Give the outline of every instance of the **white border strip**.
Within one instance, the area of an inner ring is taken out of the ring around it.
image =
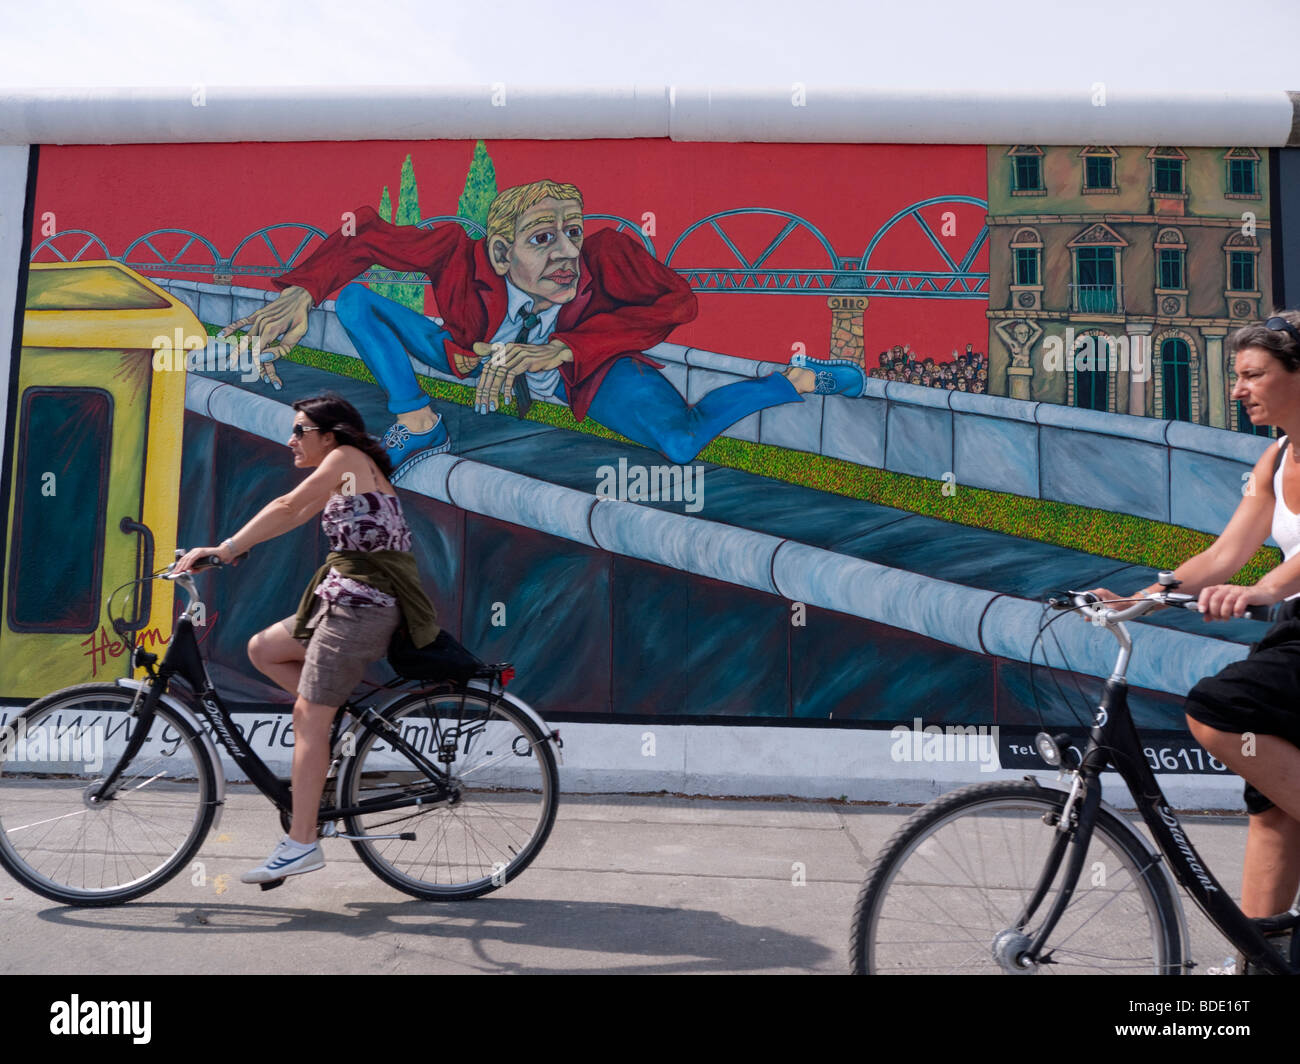
[[[1280,147],[1295,143],[1296,107],[1289,92],[1114,93],[1098,98],[1089,87],[1070,93],[898,93],[798,83],[752,90],[689,86],[643,85],[562,89],[495,83],[469,86],[252,88],[184,85],[168,89],[36,89],[0,91],[0,144],[58,143],[62,144],[463,139],[582,139],[669,138],[680,141],[1005,144],[1010,143]]]

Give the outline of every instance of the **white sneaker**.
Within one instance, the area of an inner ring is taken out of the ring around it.
[[[305,851],[300,848],[285,835],[263,864],[240,876],[241,882],[248,884],[265,883],[283,879],[287,876],[305,873],[321,869],[325,864],[321,847],[318,842]]]

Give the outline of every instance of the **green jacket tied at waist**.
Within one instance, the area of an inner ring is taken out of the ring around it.
[[[314,591],[333,567],[342,576],[363,582],[396,599],[413,644],[417,648],[431,643],[439,635],[435,609],[422,588],[414,555],[408,551],[380,550],[376,551],[333,551],[314,575],[300,602],[297,613],[294,635],[301,640],[311,635],[307,624],[318,600]]]

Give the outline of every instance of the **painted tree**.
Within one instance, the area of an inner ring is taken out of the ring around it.
[[[408,154],[401,169],[397,208],[395,218],[388,186],[384,186],[378,211],[381,219],[401,225],[416,225],[421,219],[418,196],[418,188],[414,172],[412,157]],[[376,293],[420,313],[424,312],[426,286],[422,283],[410,284],[376,283],[370,286]]]
[[[491,203],[498,193],[494,165],[483,141],[479,140],[476,144],[465,182],[464,189],[458,202],[457,215],[486,227],[488,211]]]

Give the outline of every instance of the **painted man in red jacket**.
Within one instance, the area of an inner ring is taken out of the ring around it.
[[[450,436],[419,385],[407,354],[443,372],[477,380],[476,410],[488,414],[513,393],[524,402],[555,395],[569,405],[578,421],[588,417],[683,464],[732,424],[759,409],[801,399],[803,393],[861,395],[863,376],[853,363],[807,359],[781,373],[721,386],[690,406],[644,352],[697,315],[697,301],[686,282],[651,256],[639,241],[609,229],[585,236],[581,194],[574,185],[540,181],[502,191],[490,206],[485,240],[473,240],[455,223],[428,230],[385,223],[370,207],[357,210],[355,226],[334,234],[300,266],[274,281],[284,291],[274,302],[226,330],[247,326],[266,358],[289,352],[306,331],[308,310],[345,284],[335,303],[339,319],[386,395],[397,420],[383,438],[396,468],[451,448]],[[391,269],[424,272],[431,282],[442,325],[356,284],[348,284],[375,263]]]

